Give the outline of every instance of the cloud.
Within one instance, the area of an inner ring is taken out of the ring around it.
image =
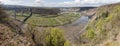
[[[36,0],[33,2],[38,3],[43,3],[45,1],[41,0]]]
[[[120,2],[120,0],[76,0],[72,1],[69,1],[61,3],[62,5],[71,6],[98,6],[106,4],[115,3]]]
[[[45,0],[28,0],[28,3],[27,1],[26,3],[27,0],[0,0],[2,3],[8,4],[21,5],[34,6],[46,6],[50,7],[48,6],[53,7],[66,7],[79,6],[98,6],[106,4],[115,3],[120,2],[120,0],[78,0],[66,1],[60,2],[56,2],[52,1],[54,2],[49,2]]]
[[[0,0],[1,3],[6,4],[17,4],[15,5],[19,4],[22,4],[22,0]]]
[[[42,5],[41,6],[47,6],[48,7],[50,6],[50,7],[74,7],[74,6],[77,6],[80,7],[80,6],[82,7],[83,6],[84,7],[84,6],[100,6],[100,5],[110,4],[110,3],[117,3],[117,2],[120,2],[120,0],[117,0],[115,1],[115,0],[73,0],[73,1],[64,1],[64,2],[59,2],[60,3],[52,2],[51,4],[50,2],[45,2],[46,1],[40,0],[38,1],[39,2],[39,4],[37,4],[36,6]],[[41,1],[43,1],[42,3],[40,3]],[[40,1],[40,2],[39,1]]]
[[[120,0],[83,0],[80,2],[85,3],[90,3],[94,4],[99,3],[107,3],[105,4],[109,3],[113,3],[120,2]]]
[[[78,0],[74,0],[75,3],[80,3],[82,1]]]

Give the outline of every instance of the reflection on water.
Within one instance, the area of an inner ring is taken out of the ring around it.
[[[72,26],[77,26],[81,24],[86,24],[87,23],[89,19],[88,16],[81,16],[79,19],[72,23]]]
[[[70,40],[75,39],[72,37],[75,37],[76,33],[77,35],[79,31],[80,32],[87,24],[89,20],[88,16],[83,16],[85,15],[82,16],[77,20],[73,22],[70,24],[65,25],[60,27],[58,27],[62,29],[66,32],[64,33],[66,38]]]
[[[66,27],[71,26],[75,26],[86,25],[87,24],[89,20],[88,16],[83,16],[85,15],[82,16],[77,20],[71,23],[72,24],[63,25]]]

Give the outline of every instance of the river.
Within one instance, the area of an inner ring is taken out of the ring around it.
[[[71,40],[75,40],[71,37],[73,37],[83,29],[87,24],[89,20],[88,16],[86,16],[82,15],[80,18],[70,24],[67,24],[63,26],[58,27],[62,29],[65,31],[64,34],[65,35],[67,39]]]

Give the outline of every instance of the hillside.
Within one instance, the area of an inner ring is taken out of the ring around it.
[[[94,9],[92,10],[97,10],[96,14],[95,14],[91,20],[90,20],[86,29],[87,30],[83,32],[80,36],[79,41],[81,46],[120,46],[119,42],[120,44],[120,3],[116,3],[118,4],[113,4],[102,6]]]
[[[2,9],[0,6],[0,46],[34,46],[36,45],[32,42],[33,41],[28,38],[17,33],[16,34],[17,30],[15,30],[15,28],[18,29],[17,27],[19,26],[15,25],[18,23],[13,23],[17,21],[15,21],[8,16]]]
[[[77,14],[77,16],[74,14],[68,14],[62,15],[58,17],[54,18],[55,17],[45,17],[37,16],[32,16],[28,21],[32,23],[33,24],[24,24],[20,27],[20,23],[14,19],[9,17],[11,13],[10,12],[8,16],[1,8],[0,11],[0,46],[120,46],[120,14],[120,3],[116,3],[118,4],[113,4],[101,6],[97,8],[93,8],[93,9],[89,7],[89,8],[82,9],[82,11],[87,10],[86,14],[90,16],[92,15],[92,19],[91,17],[89,22],[88,17],[89,16],[85,17],[86,20],[87,17],[87,21],[84,23],[82,27],[82,25],[77,24],[77,27],[76,24],[72,25],[68,24],[69,26],[66,25],[62,26],[62,25],[57,27],[53,27],[50,25],[56,24],[60,24],[53,21],[55,20],[61,23],[66,22],[72,22],[71,20],[77,17],[81,17],[84,16],[84,15],[80,14],[81,15]],[[45,11],[44,10],[46,9],[32,8],[37,12],[43,12],[44,15],[46,11],[50,12],[51,14],[51,10],[49,9]],[[47,27],[37,26],[35,26],[39,24],[40,25],[47,25]],[[81,18],[84,20],[82,20],[79,22],[76,23],[81,23],[81,22],[85,21],[84,18]],[[23,34],[20,34],[19,31],[19,29],[22,28],[20,31],[22,31]],[[53,12],[56,12],[55,9],[53,9]],[[78,33],[80,33],[79,35],[75,35]],[[85,23],[88,23],[87,26]],[[59,12],[58,10],[57,14]],[[85,28],[83,27],[83,26],[85,26]],[[21,16],[16,16],[19,17]],[[58,20],[60,19],[61,21]],[[80,31],[81,30],[83,31]]]

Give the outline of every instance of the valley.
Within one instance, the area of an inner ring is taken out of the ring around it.
[[[0,9],[0,46],[120,46],[120,33],[119,29],[120,25],[120,3],[116,3],[114,4],[110,4],[97,7],[32,7],[28,6],[12,5],[2,5]],[[7,44],[4,44],[5,43]]]

